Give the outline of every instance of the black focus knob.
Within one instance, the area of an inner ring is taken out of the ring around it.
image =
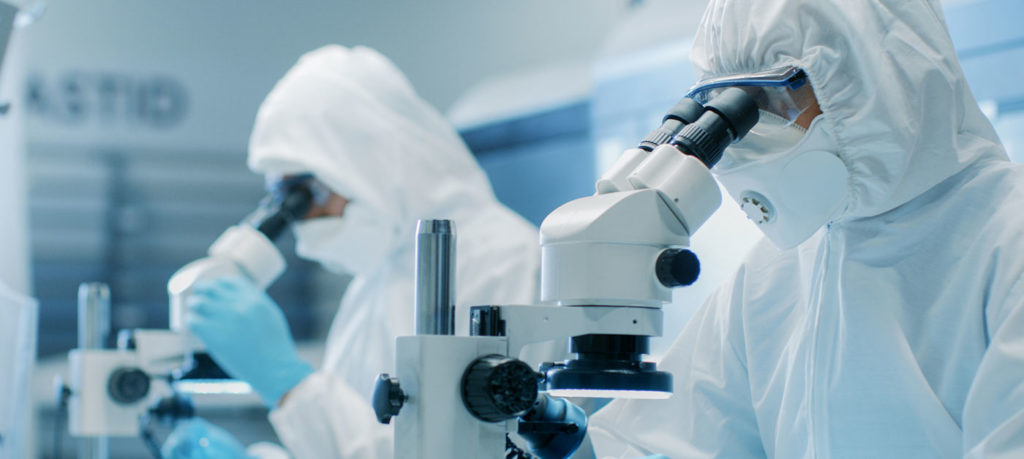
[[[117,402],[123,404],[131,404],[139,401],[146,397],[150,388],[150,378],[146,373],[137,368],[123,367],[119,367],[112,372],[108,380],[108,392],[111,398]]]
[[[392,417],[398,415],[404,403],[406,397],[400,386],[398,379],[385,374],[380,374],[376,382],[373,394],[372,404],[376,415],[379,422],[383,424],[389,424]]]
[[[462,398],[467,408],[475,417],[486,422],[498,422],[521,416],[531,409],[537,399],[539,376],[529,365],[522,361],[502,355],[495,354],[479,358],[470,364],[462,377]]]
[[[691,251],[684,249],[667,249],[660,254],[656,262],[655,270],[659,281],[666,287],[671,288],[681,286],[687,286],[692,284],[698,279],[700,271],[700,264],[696,255]]]

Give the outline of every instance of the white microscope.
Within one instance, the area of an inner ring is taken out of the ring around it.
[[[425,459],[472,458],[567,457],[580,445],[587,425],[581,410],[560,397],[633,398],[668,398],[672,392],[672,376],[643,361],[650,337],[662,335],[662,305],[671,301],[671,288],[694,283],[700,270],[696,256],[686,249],[690,237],[721,204],[720,190],[709,171],[718,161],[727,145],[742,138],[757,121],[758,113],[754,100],[740,89],[726,90],[703,106],[688,97],[679,102],[637,148],[627,150],[597,184],[597,194],[572,201],[551,212],[541,225],[541,305],[483,305],[472,308],[470,336],[453,336],[454,224],[444,220],[421,220],[417,235],[416,335],[396,338],[395,377],[380,375],[373,399],[379,421],[386,423],[395,417],[395,457]],[[568,338],[576,359],[542,365],[538,372],[515,357],[526,344]],[[530,454],[511,442],[510,431],[526,441]]]
[[[266,197],[258,209],[241,223],[226,230],[209,248],[208,256],[192,262],[178,270],[168,282],[170,305],[170,329],[139,329],[120,335],[116,349],[103,349],[104,336],[109,329],[109,292],[103,284],[84,284],[80,290],[79,313],[79,348],[69,351],[69,383],[64,393],[67,398],[69,431],[72,436],[95,440],[82,454],[91,457],[106,457],[105,437],[140,436],[147,440],[144,421],[152,416],[189,417],[192,410],[187,398],[177,394],[216,391],[248,392],[248,384],[231,380],[204,351],[201,342],[189,333],[185,322],[186,302],[193,286],[201,280],[229,276],[245,276],[262,288],[266,288],[284,272],[287,263],[272,241],[308,211],[317,191],[299,179],[292,186],[277,190]],[[146,441],[151,450],[156,446]]]

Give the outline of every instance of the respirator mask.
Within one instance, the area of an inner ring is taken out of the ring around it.
[[[760,116],[758,122],[743,139],[727,148],[723,158],[711,171],[749,218],[780,249],[792,248],[806,240],[825,224],[839,217],[845,209],[848,185],[848,170],[838,155],[838,142],[824,114],[817,114],[816,98],[804,72],[800,68],[789,67],[760,73],[738,75],[702,81],[688,95],[703,104],[725,89],[734,87],[742,89],[752,96],[758,105]],[[812,118],[806,130],[801,125]]]
[[[345,206],[344,214],[339,217],[332,216],[314,218],[295,223],[292,228],[296,239],[296,254],[302,258],[317,262],[327,270],[339,274],[365,275],[371,273],[386,261],[394,247],[397,236],[397,228],[371,208],[364,206],[362,202],[352,201]]]
[[[362,275],[370,273],[385,261],[393,248],[397,235],[397,227],[373,209],[355,198],[347,203],[341,216],[327,216],[310,218],[293,222],[291,228],[296,240],[296,253],[299,257],[316,262],[329,271],[340,274]],[[332,191],[314,177],[311,173],[284,178],[267,175],[268,190],[273,196],[300,184],[311,189],[314,205],[321,206],[325,205]]]

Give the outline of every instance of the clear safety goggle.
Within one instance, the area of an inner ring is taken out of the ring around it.
[[[813,90],[804,71],[794,66],[757,73],[740,74],[705,80],[697,83],[687,95],[701,104],[705,104],[726,89],[736,87],[744,90],[753,97],[760,110],[777,115],[792,123],[816,103]]]
[[[274,199],[282,199],[296,186],[307,186],[313,195],[313,203],[318,206],[325,205],[331,193],[330,189],[320,181],[315,178],[313,174],[308,173],[286,176],[278,174],[272,174],[268,173],[265,177],[265,188],[269,195]]]

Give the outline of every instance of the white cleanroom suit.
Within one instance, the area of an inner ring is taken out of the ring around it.
[[[657,452],[680,458],[719,457],[872,457],[1024,457],[1024,212],[1024,168],[1010,164],[991,126],[978,107],[964,79],[937,0],[822,1],[818,0],[713,0],[695,39],[692,57],[701,79],[794,66],[805,69],[823,113],[817,121],[836,138],[837,154],[849,172],[842,210],[806,241],[783,251],[765,239],[749,253],[741,267],[695,314],[660,366],[675,375],[675,395],[667,401],[614,401],[592,420],[590,431],[599,457],[632,457]]]
[[[356,457],[361,458],[391,457],[391,426],[378,424],[369,403],[375,378],[381,372],[393,373],[394,337],[414,334],[413,291],[413,244],[417,218],[445,218],[455,220],[457,239],[456,301],[460,307],[483,304],[530,304],[536,302],[539,260],[536,228],[495,200],[487,178],[450,124],[415,93],[410,84],[392,63],[371,49],[328,46],[304,55],[273,89],[259,110],[250,143],[249,166],[255,172],[275,174],[310,173],[349,202],[341,219],[354,218],[362,224],[347,230],[348,243],[311,241],[307,238],[331,238],[301,221],[296,228],[299,254],[319,260],[327,267],[352,272],[355,276],[345,294],[330,331],[324,364],[285,397],[283,405],[272,411],[269,417],[284,444],[296,458]],[[335,252],[316,254],[316,247],[333,247]]]

